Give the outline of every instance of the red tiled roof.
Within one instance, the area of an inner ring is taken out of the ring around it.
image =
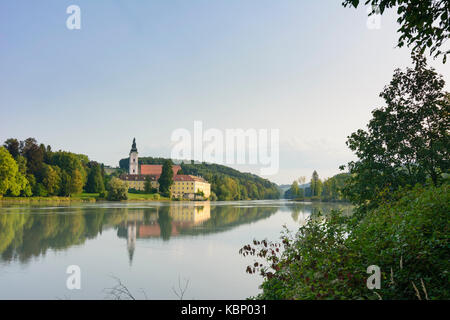
[[[145,175],[161,175],[162,171],[162,165],[154,165],[142,164],[140,167],[140,174]],[[181,167],[178,165],[173,165],[172,167],[174,175],[175,176],[180,169],[181,171]]]

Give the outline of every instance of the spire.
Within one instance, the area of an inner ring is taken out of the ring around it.
[[[132,148],[130,152],[137,152],[136,142],[135,138],[133,139]]]

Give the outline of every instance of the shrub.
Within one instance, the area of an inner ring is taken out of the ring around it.
[[[48,195],[47,189],[45,187],[42,183],[37,183],[34,187],[32,192],[34,196],[44,197]]]
[[[409,191],[402,191],[398,201],[380,207],[371,211],[360,221],[344,217],[338,212],[334,211],[327,219],[319,215],[312,218],[294,234],[285,230],[281,238],[281,243],[271,243],[266,240],[253,242],[253,245],[246,245],[240,251],[244,256],[249,255],[256,257],[255,263],[247,267],[247,273],[258,273],[263,276],[262,292],[256,299],[442,299],[450,299],[449,255],[449,188],[447,184],[440,187],[416,187]],[[369,265],[378,265],[381,270],[381,289],[373,291],[368,289],[365,282],[369,276],[366,271]]]
[[[108,192],[107,199],[108,200],[114,201],[127,200],[128,196],[127,195],[128,188],[126,182],[123,181],[115,177],[113,177],[110,181],[108,186],[109,188]]]

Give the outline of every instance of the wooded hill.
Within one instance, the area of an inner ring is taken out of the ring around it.
[[[251,173],[244,173],[226,166],[217,164],[201,163],[183,163],[179,164],[182,168],[180,173],[194,175],[202,177],[211,183],[211,190],[218,200],[236,200],[259,199],[276,199],[280,197],[279,189],[276,184]],[[139,159],[139,164],[162,164],[168,159],[162,158],[144,157]],[[129,158],[119,160],[120,168],[128,171]]]

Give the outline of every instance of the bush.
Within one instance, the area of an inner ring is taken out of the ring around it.
[[[107,200],[114,201],[127,200],[128,196],[127,197],[128,188],[127,183],[115,177],[113,177],[110,181],[108,187],[108,191]]]
[[[282,243],[272,243],[265,241],[254,241],[253,245],[246,245],[240,251],[244,256],[253,255],[257,259],[253,265],[247,267],[247,273],[258,273],[263,276],[262,292],[256,299],[442,299],[450,299],[450,287],[448,250],[449,218],[449,188],[447,184],[440,187],[416,187],[409,191],[402,191],[398,201],[383,206],[371,211],[360,221],[344,217],[338,212],[334,212],[326,219],[321,216],[314,217],[294,235],[286,230],[282,235]],[[378,265],[381,270],[381,289],[373,291],[367,288],[366,281],[369,276],[366,272],[369,265]]]
[[[211,191],[209,198],[210,201],[217,201],[218,199],[218,198],[215,193]]]
[[[43,184],[39,183],[38,183],[34,186],[33,191],[32,191],[34,196],[44,197],[48,195],[48,194],[47,190]]]

